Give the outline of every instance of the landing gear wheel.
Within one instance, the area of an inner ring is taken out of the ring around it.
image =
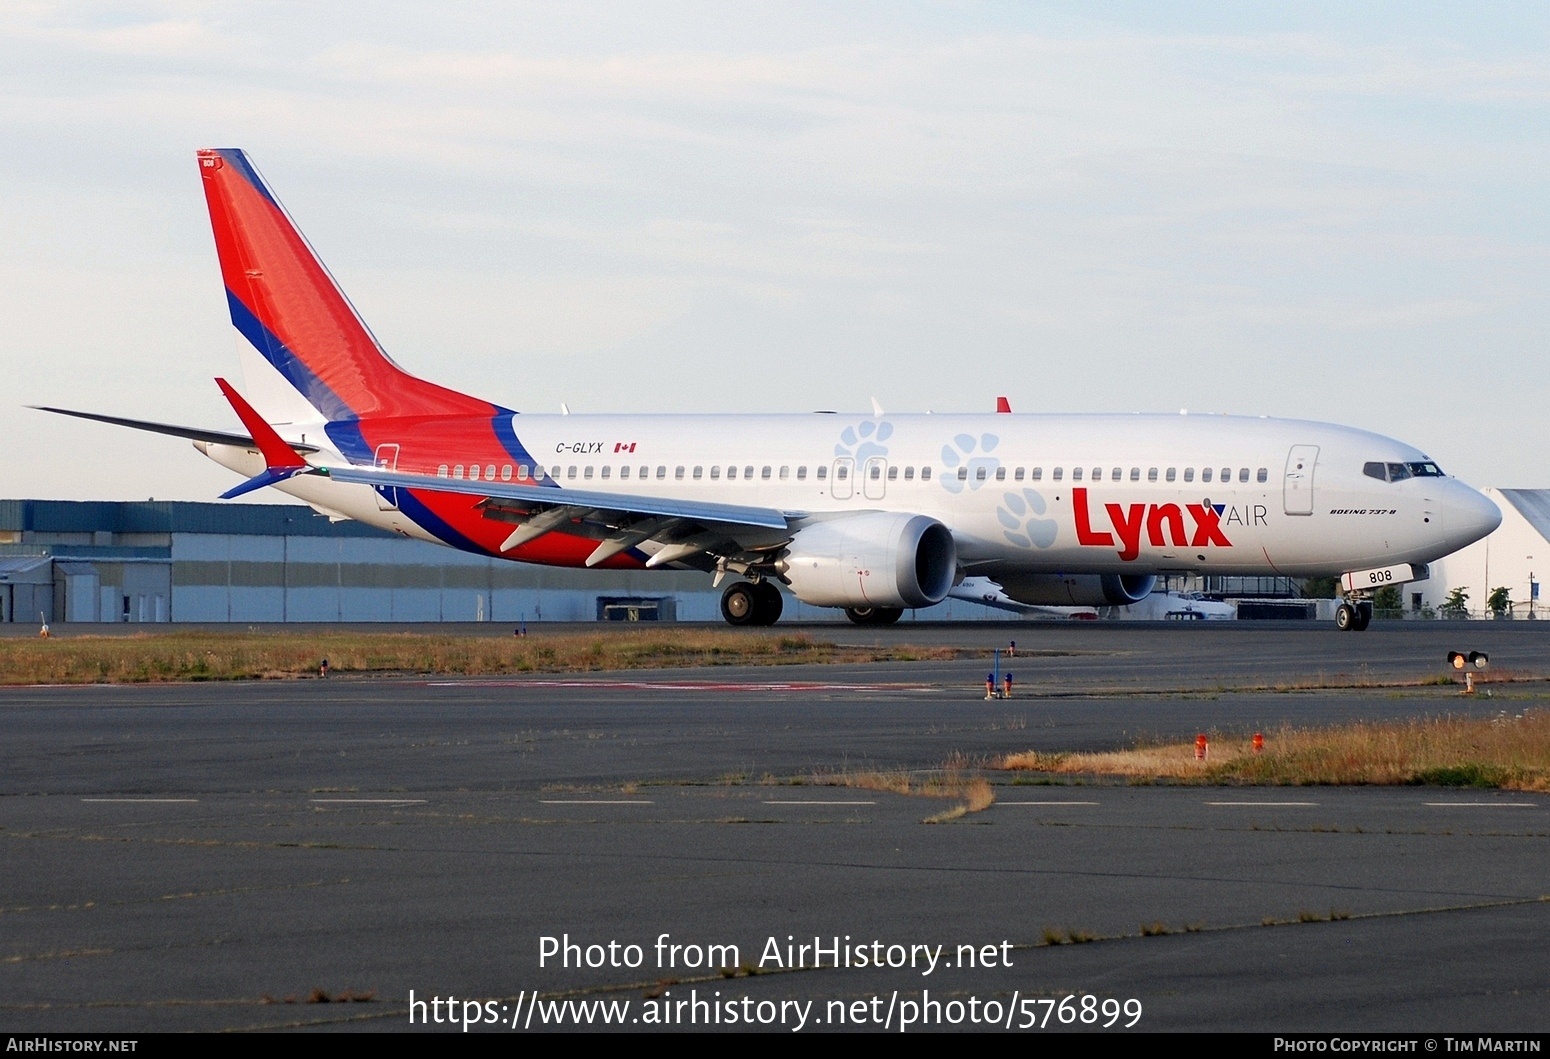
[[[866,607],[846,608],[845,613],[849,620],[858,625],[890,625],[898,621],[902,616],[903,612],[901,608]]]
[[[1335,613],[1335,625],[1338,631],[1355,631],[1357,622],[1357,610],[1348,603],[1342,603],[1337,606]],[[725,611],[725,599],[722,607]]]
[[[783,610],[783,600],[779,589],[767,579],[752,585],[755,601],[755,617],[751,624],[765,626],[773,625],[778,621]]]
[[[1356,617],[1353,631],[1365,631],[1371,622],[1373,614],[1373,603],[1369,601],[1361,601],[1356,604]]]
[[[721,600],[721,611],[725,620],[730,624],[736,626],[756,625],[759,611],[759,599],[755,585],[747,582],[736,582],[726,587]]]

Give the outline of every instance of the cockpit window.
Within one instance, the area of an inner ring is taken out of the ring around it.
[[[1398,482],[1413,477],[1444,477],[1443,473],[1436,464],[1429,461],[1404,463],[1386,463],[1374,461],[1363,464],[1363,474],[1381,481]]]

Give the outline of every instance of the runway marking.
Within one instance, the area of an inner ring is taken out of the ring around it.
[[[850,800],[767,800],[762,803],[768,805],[877,805],[876,801]]]
[[[1096,806],[1101,803],[1094,801],[1004,801],[999,799],[993,804],[1011,806]]]
[[[1204,803],[1209,806],[1230,807],[1315,807],[1320,803],[1308,801],[1217,801]]]
[[[551,805],[652,805],[655,801],[643,800],[565,800],[552,799],[548,800],[540,800],[540,804]]]
[[[478,687],[624,690],[690,692],[760,692],[889,691],[933,691],[932,685],[915,683],[867,683],[767,682],[738,683],[699,681],[654,682],[637,681],[521,680],[485,680],[426,682],[425,687]]]
[[[1481,801],[1479,802],[1428,802],[1423,804],[1430,807],[1524,807],[1537,808],[1540,803],[1518,802]]]
[[[81,798],[81,802],[94,803],[137,803],[160,804],[181,804],[196,803],[200,800],[196,798]]]
[[[354,798],[328,799],[314,798],[309,801],[314,804],[389,804],[393,805],[426,804],[426,799],[388,799]]]

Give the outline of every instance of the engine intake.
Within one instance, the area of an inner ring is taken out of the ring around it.
[[[951,533],[942,523],[923,515],[878,512],[849,516],[816,523],[797,532],[776,567],[797,598],[810,605],[851,608],[916,608],[940,603],[951,589],[956,573],[956,547]]]

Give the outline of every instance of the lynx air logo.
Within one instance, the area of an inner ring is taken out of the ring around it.
[[[1246,505],[1241,508],[1218,504],[1141,504],[1106,503],[1103,509],[1111,529],[1094,529],[1086,488],[1076,488],[1072,490],[1077,540],[1083,546],[1115,547],[1117,537],[1120,559],[1130,562],[1139,556],[1143,530],[1149,544],[1155,547],[1173,546],[1178,547],[1232,547],[1223,525],[1264,525],[1268,509],[1263,505]],[[1186,513],[1194,525],[1187,532],[1185,523]]]

